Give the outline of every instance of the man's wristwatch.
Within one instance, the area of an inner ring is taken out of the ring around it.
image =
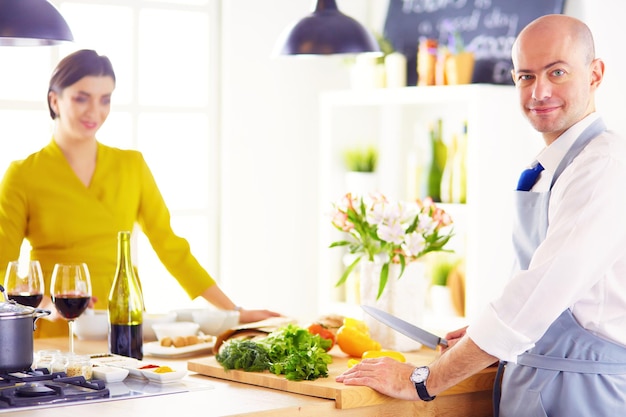
[[[435,396],[431,396],[429,395],[425,384],[430,372],[429,368],[426,366],[422,366],[414,369],[410,377],[410,379],[414,384],[417,392],[420,399],[424,401],[430,401],[435,399]]]

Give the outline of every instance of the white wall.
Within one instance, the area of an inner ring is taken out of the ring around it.
[[[223,3],[222,24],[224,29],[223,46],[222,157],[221,252],[220,275],[225,290],[236,302],[248,307],[253,306],[271,308],[295,317],[310,317],[316,314],[317,296],[316,241],[318,212],[317,153],[318,92],[325,89],[346,87],[348,82],[347,67],[340,58],[307,59],[291,58],[271,58],[271,54],[277,39],[286,26],[310,12],[311,0],[275,0],[270,3],[272,10],[268,13],[268,3],[251,0],[230,0]]]
[[[593,0],[566,0],[565,14],[576,17],[587,23],[593,33],[596,46],[596,56],[602,58],[606,65],[604,81],[598,92],[596,101],[597,109],[602,115],[608,127],[626,137],[626,123],[624,123],[624,114],[626,114],[626,101],[624,97],[626,90],[626,79],[621,72],[626,70],[626,58],[623,45],[624,33],[624,26],[623,17],[626,10],[626,3],[622,0],[604,0],[600,3]]]
[[[274,59],[270,56],[276,40],[284,28],[293,21],[309,13],[314,0],[274,0],[270,2],[251,0],[227,0],[222,5],[223,40],[222,125],[221,166],[222,170],[220,272],[217,277],[226,291],[236,302],[248,307],[266,307],[303,319],[313,318],[317,313],[317,225],[320,215],[318,197],[318,93],[322,90],[348,88],[348,69],[341,58],[325,57],[311,59],[289,58]],[[626,126],[620,122],[626,109],[626,103],[622,98],[626,81],[617,72],[626,68],[623,50],[617,47],[620,36],[617,32],[623,25],[620,18],[624,0],[604,0],[601,7],[589,0],[567,0],[565,13],[585,20],[595,33],[599,56],[604,57],[607,67],[605,82],[598,98],[598,107],[610,127],[626,136]],[[338,0],[339,9],[381,31],[387,2],[383,0]]]

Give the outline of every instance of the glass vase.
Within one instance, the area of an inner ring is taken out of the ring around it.
[[[361,304],[374,306],[418,326],[423,324],[428,294],[429,280],[424,262],[414,261],[406,265],[403,275],[398,279],[401,268],[398,264],[390,264],[387,284],[380,298],[376,299],[378,292],[382,263],[361,260],[360,265],[360,290]],[[423,346],[419,343],[405,336],[385,325],[367,314],[364,314],[364,321],[369,326],[371,337],[380,342],[383,349],[394,350],[404,352],[418,350]]]

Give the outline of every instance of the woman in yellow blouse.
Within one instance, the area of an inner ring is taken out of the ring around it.
[[[32,248],[30,258],[40,260],[48,291],[50,274],[55,263],[77,261],[86,262],[91,274],[95,308],[105,309],[116,266],[118,230],[132,230],[137,222],[162,262],[191,298],[201,296],[217,307],[223,309],[239,309],[224,293],[191,253],[188,242],[175,234],[170,225],[170,213],[141,152],[112,148],[99,143],[94,137],[109,115],[111,98],[115,85],[115,75],[109,59],[91,50],[80,50],[66,57],[59,63],[50,80],[48,99],[50,114],[55,123],[53,138],[47,146],[23,160],[13,162],[7,170],[0,186],[0,276],[4,276],[4,271],[9,261],[17,259],[23,239],[27,238]],[[38,321],[38,337],[67,333],[67,324],[61,320],[45,322]],[[240,322],[251,322],[279,315],[271,311],[240,309]],[[43,307],[55,311],[47,295]]]

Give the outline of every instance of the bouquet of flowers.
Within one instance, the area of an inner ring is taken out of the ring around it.
[[[430,198],[413,202],[389,201],[383,194],[372,194],[360,197],[348,193],[339,201],[333,205],[332,222],[333,226],[347,234],[347,239],[332,243],[329,247],[347,246],[350,253],[359,255],[347,268],[336,285],[342,285],[355,267],[364,258],[372,262],[377,256],[382,263],[377,299],[381,296],[387,283],[390,263],[400,264],[401,268],[399,277],[401,277],[407,264],[418,259],[429,252],[438,251],[446,251],[444,247],[452,236],[452,218],[442,209],[437,207]]]

